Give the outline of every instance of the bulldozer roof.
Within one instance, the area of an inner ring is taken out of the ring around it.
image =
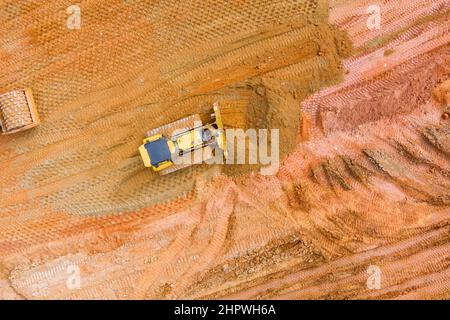
[[[171,154],[167,143],[167,139],[163,136],[162,137],[154,141],[148,142],[144,145],[149,155],[151,163],[154,166],[158,166],[158,164],[167,161],[171,160]]]

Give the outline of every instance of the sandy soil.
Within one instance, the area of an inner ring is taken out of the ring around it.
[[[325,299],[348,298],[450,298],[450,157],[450,131],[447,113],[450,57],[450,1],[414,0],[384,2],[381,30],[368,30],[366,9],[370,1],[193,1],[188,4],[155,2],[81,1],[82,29],[65,29],[66,7],[62,0],[39,5],[21,1],[0,4],[0,15],[5,27],[0,30],[0,82],[2,91],[24,86],[33,88],[42,123],[39,128],[13,136],[0,137],[0,297],[16,299],[53,298],[160,298],[250,298]],[[198,166],[161,178],[144,169],[136,150],[147,130],[196,112],[204,115],[213,100],[221,103],[226,126],[241,128],[258,127],[281,128],[282,167],[276,176],[262,176],[252,167]],[[70,289],[66,286],[68,266],[80,267],[81,289]],[[381,269],[381,288],[369,290],[367,268],[373,264]]]

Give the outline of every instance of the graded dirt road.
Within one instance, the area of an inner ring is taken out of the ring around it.
[[[24,299],[129,298],[250,298],[325,299],[450,298],[450,132],[448,114],[448,82],[450,71],[450,0],[382,1],[380,29],[368,29],[370,1],[250,1],[158,1],[80,1],[81,29],[67,29],[67,2],[53,1],[42,4],[12,1],[0,3],[0,88],[5,91],[20,87],[32,87],[42,124],[39,128],[12,136],[0,136],[0,298]],[[137,149],[147,130],[194,113],[206,114],[212,102],[220,102],[227,128],[280,128],[282,164],[277,175],[264,176],[253,166],[197,166],[162,178],[143,168]],[[72,271],[80,269],[80,289],[68,286]],[[380,287],[367,286],[373,269],[380,270]]]

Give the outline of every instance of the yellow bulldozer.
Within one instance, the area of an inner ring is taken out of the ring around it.
[[[211,118],[211,122],[203,124],[199,115],[195,114],[166,125],[150,130],[139,149],[140,154],[146,167],[149,167],[160,174],[164,175],[200,162],[193,160],[195,153],[201,153],[201,158],[200,163],[208,160],[216,156],[227,157],[226,140],[221,116],[218,103],[214,103]]]

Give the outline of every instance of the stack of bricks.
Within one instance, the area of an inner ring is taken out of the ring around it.
[[[23,128],[28,127],[33,125],[35,121],[32,115],[32,111],[28,101],[26,91],[24,90],[14,90],[0,95],[0,121],[4,132],[8,132],[17,131]]]

